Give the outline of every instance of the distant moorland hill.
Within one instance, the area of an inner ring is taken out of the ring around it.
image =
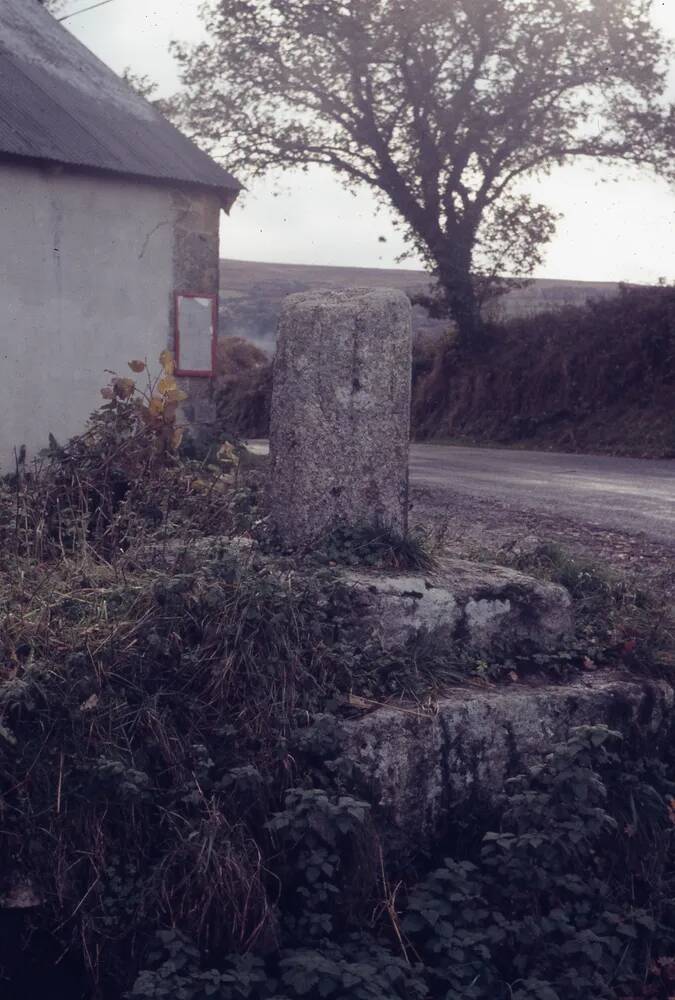
[[[220,336],[235,336],[250,340],[269,352],[273,351],[281,302],[288,294],[321,288],[373,287],[394,287],[409,293],[426,291],[430,283],[428,273],[417,270],[335,267],[265,263],[233,260],[220,260]],[[495,306],[499,318],[523,317],[569,305],[582,305],[590,299],[606,298],[616,293],[619,286],[615,283],[544,280],[534,282],[501,298]],[[446,322],[430,320],[422,307],[414,307],[414,323],[416,333],[441,331],[447,327]]]

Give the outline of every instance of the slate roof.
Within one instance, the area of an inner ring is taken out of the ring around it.
[[[225,207],[229,209],[241,187],[237,180],[188,139],[93,54],[35,0],[0,0],[0,156],[27,158],[83,168],[219,190]]]

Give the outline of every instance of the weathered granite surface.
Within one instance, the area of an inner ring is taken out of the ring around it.
[[[669,683],[601,672],[564,686],[543,685],[536,687],[523,685],[485,689],[457,689],[447,694],[433,712],[417,711],[414,706],[381,709],[364,718],[346,723],[349,746],[348,753],[365,783],[372,789],[380,814],[379,830],[402,850],[413,854],[439,843],[447,818],[472,796],[490,804],[502,790],[506,780],[545,757],[557,741],[563,740],[578,726],[603,724],[626,735],[635,724],[644,732],[653,748],[672,735],[674,691]]]
[[[346,582],[358,588],[368,600],[366,616],[372,623],[373,632],[379,635],[384,646],[390,648],[403,644],[422,630],[434,633],[440,643],[447,642],[449,646],[460,640],[467,648],[483,653],[511,648],[544,650],[554,648],[573,631],[571,598],[564,588],[502,567],[446,558],[432,575],[395,575],[370,572],[350,572],[345,575]]]
[[[282,311],[274,373],[270,439],[271,470],[270,505],[272,520],[285,543],[293,545],[305,545],[338,525],[383,524],[404,532],[407,524],[408,498],[408,460],[411,380],[411,305],[406,295],[400,291],[357,289],[292,295],[286,299]]]

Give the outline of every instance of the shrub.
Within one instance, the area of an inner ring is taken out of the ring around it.
[[[264,438],[268,436],[272,393],[272,365],[268,361],[266,364],[235,372],[222,377],[218,381],[216,395],[219,432],[235,438]]]
[[[187,398],[173,377],[174,361],[168,350],[161,355],[162,372],[153,379],[144,360],[129,362],[133,373],[145,375],[146,385],[139,387],[133,379],[114,375],[102,392],[105,403],[91,415],[86,431],[62,446],[51,436],[49,446],[30,466],[22,454],[15,474],[0,480],[0,558],[58,559],[76,554],[111,560],[136,542],[146,540],[149,534],[169,536],[180,522],[183,535],[227,531],[245,500],[229,483],[229,452],[206,469],[202,463],[182,461],[179,455],[184,429],[178,422],[180,404]]]
[[[647,782],[643,764],[634,765],[621,754],[619,736],[599,727],[578,730],[567,743],[554,751],[543,766],[513,780],[503,801],[500,830],[486,833],[477,863],[448,860],[411,893],[403,925],[451,998],[506,996],[568,1000],[623,996],[634,989],[646,971],[655,937],[667,948],[672,943],[669,931],[662,935],[656,927],[661,920],[665,931],[672,907],[666,884],[672,875],[672,832],[669,828],[667,797],[672,786],[656,761]],[[642,850],[648,845],[652,867],[648,884],[644,879]]]
[[[670,678],[673,641],[673,613],[667,598],[658,598],[644,588],[639,577],[622,575],[600,566],[593,560],[572,554],[555,543],[540,543],[532,551],[518,554],[508,550],[501,550],[495,557],[497,561],[534,576],[541,577],[562,585],[569,591],[574,603],[574,613],[582,656],[589,653],[589,644],[595,645],[599,658],[611,662],[621,660],[635,670],[654,674],[663,673]]]
[[[574,307],[489,325],[488,348],[474,359],[459,352],[451,336],[438,341],[430,359],[427,350],[413,387],[413,425],[418,437],[449,437],[478,442],[527,443],[567,449],[664,456],[672,450],[672,393],[675,380],[675,287],[622,288],[619,295]]]

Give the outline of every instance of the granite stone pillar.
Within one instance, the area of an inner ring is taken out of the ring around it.
[[[410,301],[403,292],[385,289],[313,291],[287,297],[282,309],[274,370],[270,439],[272,520],[285,544],[306,545],[339,526],[383,525],[404,532],[407,526],[412,334]]]

